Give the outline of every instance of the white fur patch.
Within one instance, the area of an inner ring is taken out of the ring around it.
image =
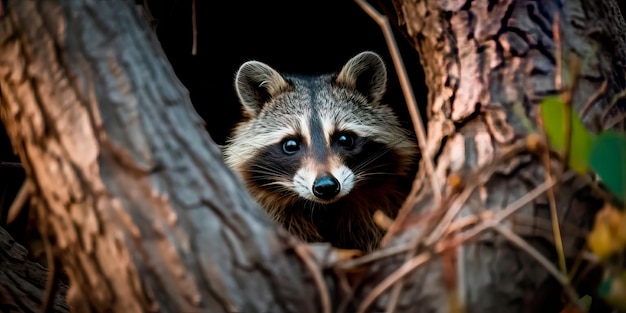
[[[323,203],[330,203],[335,201],[342,197],[346,196],[352,189],[354,187],[355,179],[354,173],[349,168],[344,165],[341,165],[332,169],[331,174],[340,182],[340,192],[336,197],[330,200],[325,200],[317,198],[314,194],[312,188],[318,173],[313,170],[306,167],[303,167],[298,170],[294,176],[293,181],[293,187],[300,197],[312,201]]]
[[[340,192],[337,197],[338,198],[345,196],[351,191],[354,186],[355,180],[354,172],[344,165],[340,165],[340,166],[332,170],[331,173],[339,182],[341,187]]]
[[[319,199],[313,194],[312,189],[313,184],[317,175],[317,173],[305,167],[298,169],[293,179],[294,190],[298,193],[299,196],[305,199],[312,201],[319,201]]]

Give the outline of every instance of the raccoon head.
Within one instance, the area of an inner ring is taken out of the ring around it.
[[[240,174],[253,196],[265,206],[288,205],[303,200],[307,203],[329,204],[354,194],[354,190],[384,183],[391,177],[405,174],[408,165],[416,149],[415,143],[401,126],[391,108],[380,103],[386,89],[387,75],[385,65],[380,57],[372,52],[362,52],[351,59],[344,65],[339,73],[312,77],[283,75],[266,64],[256,61],[250,61],[243,64],[236,74],[235,83],[236,91],[245,113],[245,119],[235,127],[233,134],[228,140],[224,151],[226,163]]]

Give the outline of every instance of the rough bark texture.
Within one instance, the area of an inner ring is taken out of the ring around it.
[[[59,0],[9,0],[7,14],[0,19],[0,116],[43,205],[39,220],[72,284],[66,298],[75,312],[320,312],[324,302],[335,308],[349,296],[338,292],[337,277],[323,271],[321,263],[328,250],[324,244],[317,251],[294,240],[263,215],[245,192],[241,182],[224,166],[218,148],[205,132],[181,84],[177,80],[148,27],[141,24],[131,1]],[[619,115],[618,108],[602,118],[610,98],[625,87],[624,23],[611,0],[593,4],[591,0],[551,1],[470,1],[396,1],[396,8],[415,47],[421,54],[429,88],[428,119],[429,148],[423,154],[436,160],[437,178],[443,188],[450,173],[461,173],[468,181],[473,180],[472,171],[497,159],[497,155],[527,133],[513,107],[518,102],[532,118],[542,97],[556,93],[554,43],[551,27],[554,13],[559,11],[563,50],[589,59],[573,102],[578,111],[606,79],[608,91],[596,101],[584,121],[596,131],[595,119],[605,123]],[[395,303],[398,311],[425,312],[450,312],[450,289],[460,293],[469,312],[557,311],[561,296],[545,269],[525,253],[492,232],[454,252],[434,257],[408,276]],[[482,209],[501,210],[544,181],[543,167],[531,154],[520,154],[499,169],[463,204],[459,217],[469,216]],[[557,203],[568,257],[577,254],[599,202],[578,178],[558,186]],[[555,260],[546,196],[538,197],[505,225],[525,238],[551,260]],[[435,209],[429,184],[422,181],[414,210],[391,229],[388,240],[391,247],[432,234],[432,223],[424,223],[420,214]],[[407,256],[400,254],[371,263],[365,270],[349,311],[362,305],[385,278],[405,262]],[[392,293],[382,293],[367,310],[378,313],[395,301]],[[442,208],[452,207],[458,195],[452,191]]]
[[[534,122],[539,102],[545,97],[560,92],[555,85],[555,35],[551,32],[555,14],[560,15],[561,45],[565,55],[572,54],[586,61],[581,70],[581,80],[572,98],[577,113],[606,80],[607,91],[596,100],[584,119],[585,124],[594,131],[623,117],[624,105],[608,108],[612,97],[625,88],[626,52],[624,21],[613,0],[527,1],[523,0],[487,1],[396,0],[394,4],[400,24],[420,54],[430,92],[428,104],[428,147],[424,154],[435,160],[437,178],[446,195],[441,210],[449,210],[461,200],[458,193],[445,187],[450,175],[459,174],[469,186],[481,177],[487,178],[463,204],[456,220],[488,210],[500,211],[546,180],[540,159],[524,152],[504,164],[492,175],[485,177],[483,166],[498,159],[498,155],[515,144],[528,133],[515,109],[516,104]],[[562,295],[559,287],[544,268],[527,254],[494,232],[488,232],[472,243],[434,258],[408,276],[396,302],[400,312],[449,312],[453,304],[452,297],[458,294],[470,312],[554,312],[559,310]],[[585,235],[601,202],[590,193],[583,179],[577,177],[557,185],[556,204],[567,257],[574,257],[584,243]],[[543,195],[526,205],[503,225],[525,239],[548,259],[556,261],[547,196]],[[434,222],[419,214],[437,210],[430,186],[424,179],[412,210],[406,219],[396,225],[387,238],[390,246],[403,244],[415,238],[426,238],[432,234]],[[358,300],[367,297],[375,286],[405,262],[406,256],[380,260],[370,268],[371,279],[361,285]],[[394,299],[388,291],[370,307],[371,311],[382,311]],[[560,170],[556,163],[553,172]]]
[[[48,275],[48,271],[39,264],[29,261],[27,257],[28,251],[23,247],[16,243],[6,231],[0,227],[0,312],[39,312],[41,307],[41,303],[44,298],[45,287]],[[59,281],[56,295],[51,306],[51,312],[69,312],[69,308],[65,302],[64,297],[68,287]]]
[[[233,173],[224,166],[217,146],[204,130],[202,121],[195,113],[183,86],[179,83],[149,28],[143,25],[131,1],[21,1],[9,1],[6,15],[0,21],[0,86],[2,93],[0,113],[13,146],[45,205],[39,217],[53,246],[53,253],[60,261],[72,282],[67,294],[68,303],[75,312],[221,312],[320,312],[320,290],[312,282],[314,263],[308,247],[296,241],[272,223],[255,205]],[[326,245],[315,252],[324,253]]]

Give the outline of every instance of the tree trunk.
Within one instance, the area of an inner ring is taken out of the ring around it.
[[[39,312],[44,295],[48,271],[39,264],[32,262],[27,259],[27,250],[15,242],[7,232],[2,228],[0,228],[0,311],[5,312]],[[64,297],[68,287],[62,283],[58,283],[56,295],[51,304],[51,312],[69,312],[69,309],[65,302]]]
[[[2,91],[1,116],[13,146],[45,207],[39,216],[56,256],[71,279],[66,301],[77,312],[200,312],[319,312],[328,291],[320,292],[321,274],[311,252],[325,256],[326,245],[316,245],[313,250],[289,236],[261,213],[234,175],[222,162],[220,151],[204,129],[202,120],[195,114],[185,89],[176,78],[153,34],[142,22],[131,1],[104,2],[87,0],[53,1],[9,1],[0,28],[0,87]]]
[[[477,169],[499,160],[501,152],[518,145],[527,132],[514,105],[533,118],[539,100],[558,91],[554,84],[555,71],[553,13],[560,12],[561,49],[590,60],[582,70],[583,78],[573,100],[577,111],[605,80],[608,89],[593,105],[585,120],[588,126],[609,107],[610,98],[625,87],[624,23],[612,0],[604,0],[602,9],[584,0],[563,1],[561,8],[552,1],[395,1],[397,11],[422,60],[429,89],[427,158],[435,159],[438,187],[446,190],[440,207],[422,164],[415,196],[386,237],[387,247],[407,247],[409,252],[376,259],[351,276],[361,283],[351,299],[341,269],[354,269],[345,264],[328,271],[336,256],[326,245],[304,245],[284,232],[259,211],[235,175],[224,166],[217,145],[211,140],[147,25],[143,25],[131,1],[57,0],[8,1],[7,15],[0,19],[0,116],[43,205],[39,219],[55,255],[70,278],[67,302],[77,312],[113,311],[118,312],[323,312],[337,309],[349,300],[348,309],[365,309],[375,312],[394,305],[398,311],[449,312],[456,294],[470,312],[495,312],[550,311],[544,304],[559,303],[559,291],[545,269],[529,255],[493,232],[455,248],[439,249],[447,237],[439,235],[441,215],[459,205],[458,218],[473,216],[485,209],[499,212],[545,180],[540,160],[522,149],[491,175]],[[567,257],[577,255],[600,202],[589,190],[582,177],[558,184],[557,205]],[[551,260],[555,260],[548,202],[544,194],[502,225],[522,236]],[[446,184],[452,175],[461,174],[465,183],[481,182],[467,200]],[[403,284],[389,274],[423,261],[424,265],[408,273]],[[613,110],[602,123],[606,124],[619,113]],[[400,287],[383,288],[388,281]],[[591,32],[581,28],[592,24]]]
[[[534,124],[538,105],[543,98],[564,91],[555,84],[557,57],[566,60],[569,54],[585,60],[580,73],[581,79],[573,94],[573,106],[578,113],[590,98],[607,82],[606,92],[597,98],[583,120],[588,129],[598,131],[601,125],[618,125],[623,122],[624,105],[610,106],[611,99],[626,87],[626,26],[615,2],[611,0],[525,1],[484,1],[394,0],[396,20],[419,53],[429,90],[426,158],[433,159],[436,178],[445,195],[439,205],[426,175],[418,183],[417,195],[384,239],[388,246],[408,245],[415,248],[405,255],[379,260],[368,273],[372,279],[363,284],[357,294],[359,299],[367,299],[401,267],[419,263],[420,257],[429,259],[424,265],[404,276],[405,282],[383,290],[396,289],[379,298],[369,307],[371,311],[381,311],[393,304],[399,312],[449,312],[457,304],[465,305],[470,312],[559,312],[562,299],[562,290],[546,269],[527,253],[497,232],[490,231],[477,236],[476,241],[435,254],[437,246],[455,246],[454,240],[447,241],[440,231],[444,214],[459,209],[451,224],[489,210],[497,214],[547,180],[541,159],[523,149],[528,132],[523,123],[527,117]],[[566,256],[571,260],[578,255],[602,201],[591,192],[584,178],[574,176],[556,185],[556,206]],[[549,198],[544,194],[526,205],[503,225],[510,231],[522,237],[535,249],[555,264],[557,259],[550,219]],[[552,28],[559,14],[560,44],[564,57],[555,55],[556,40]],[[476,191],[463,197],[468,188],[458,192],[447,184],[458,178],[465,187],[473,186]],[[595,286],[588,287],[572,282],[582,295],[595,293]],[[505,160],[502,155],[514,147],[522,147],[521,152]],[[553,163],[552,174],[562,170],[557,163]],[[469,238],[470,229],[455,238]],[[366,307],[357,301],[356,307]]]

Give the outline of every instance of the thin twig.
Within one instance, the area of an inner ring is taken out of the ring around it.
[[[23,183],[19,190],[8,211],[7,218],[7,225],[11,223],[16,220],[29,197],[33,189],[32,181],[27,178]]]
[[[394,221],[390,226],[388,230],[383,237],[380,244],[382,247],[386,246],[393,235],[397,233],[402,226],[402,221],[405,221],[410,215],[417,202],[419,192],[421,191],[424,192],[423,188],[426,175],[425,171],[419,169],[412,184],[411,191],[402,205]],[[423,166],[423,164],[419,167]]]
[[[445,235],[449,235],[459,230],[467,227],[471,225],[475,225],[482,220],[485,220],[494,216],[495,212],[489,210],[480,213],[479,215],[474,215],[468,216],[456,221],[454,221],[446,231]]]
[[[547,192],[548,201],[549,203],[551,220],[555,246],[557,253],[558,258],[559,266],[563,274],[567,276],[567,268],[565,259],[564,250],[560,228],[559,220],[556,205],[555,192],[554,188],[550,188]],[[550,159],[548,151],[546,150],[544,158],[544,167],[545,177],[546,181],[551,182],[552,180],[551,172],[550,167]]]
[[[509,205],[501,211],[495,213],[492,218],[484,221],[467,231],[451,238],[440,242],[431,249],[436,256],[443,251],[463,244],[476,237],[483,232],[494,227],[510,216],[545,192],[555,184],[556,180],[549,182],[545,182],[537,186],[526,194]],[[405,276],[422,265],[431,258],[430,252],[425,251],[407,261],[399,268],[388,276],[380,283],[368,294],[359,307],[358,312],[365,312],[375,299]],[[574,173],[570,171],[562,176],[563,181],[571,178]]]
[[[560,34],[558,25],[559,19],[558,11],[554,16],[554,20],[552,25],[552,29],[555,46],[555,53],[554,51],[555,57],[555,88],[557,92],[561,92],[563,87],[562,76],[563,65],[562,64],[562,48],[560,42]]]
[[[450,241],[453,245],[457,245],[470,239],[473,238],[484,231],[501,222],[535,199],[557,183],[557,179],[550,182],[544,182],[534,188],[523,196],[511,203],[504,209],[495,213],[492,218],[484,221],[467,231],[451,239]],[[566,180],[573,176],[574,172],[568,172],[562,176],[562,180]]]
[[[559,22],[560,17],[557,11],[554,15],[554,20],[552,25],[552,29],[555,46],[555,57],[557,70],[555,74],[555,85],[556,89],[562,91],[564,131],[564,144],[562,156],[562,160],[565,165],[569,164],[572,136],[572,127],[571,123],[573,114],[572,105],[572,81],[578,81],[579,66],[573,67],[570,61],[570,80],[565,87],[562,79],[563,62],[562,47],[561,43]],[[562,241],[554,191],[552,186],[547,192],[550,210],[555,247],[558,257],[559,266],[563,274],[566,275],[567,271],[563,245]],[[543,155],[544,171],[546,181],[551,182],[552,180],[549,150],[546,150]],[[547,135],[544,131],[544,138],[547,143]]]
[[[425,130],[420,113],[417,109],[418,106],[401,56],[387,17],[381,14],[364,0],[355,0],[358,5],[381,27],[395,67],[398,77],[407,105],[408,110],[411,117],[418,141],[427,174],[430,180],[432,190],[436,205],[439,206],[442,201],[442,190],[435,174],[434,165],[429,152],[427,151],[428,144]],[[398,284],[391,296],[388,307],[388,311],[392,311],[397,301],[402,284]],[[413,254],[410,252],[407,258]],[[417,184],[413,184],[413,189]]]
[[[555,247],[558,256],[559,266],[565,275],[567,272],[561,235],[560,228],[556,206],[556,202],[554,193],[554,189],[550,187],[547,192],[547,197],[549,202],[551,221],[553,233]],[[551,165],[550,150],[547,148],[541,156],[544,169],[544,175],[545,181],[553,186],[555,185],[551,172]],[[543,131],[544,127],[540,126],[541,132],[544,142],[547,142],[547,134]],[[544,122],[538,114],[537,119],[539,125],[543,125]]]
[[[312,261],[311,254],[309,249],[307,245],[295,244],[294,250],[296,253],[302,260],[304,264],[311,274],[320,294],[321,305],[323,313],[331,313],[331,304],[329,291],[327,286],[324,280],[321,272],[318,266]]]
[[[600,97],[606,93],[607,88],[608,84],[606,80],[604,80],[599,89],[589,98],[583,107],[578,116],[582,119],[587,115],[592,106]]]
[[[432,256],[430,252],[424,252],[412,258],[387,277],[373,289],[361,303],[357,311],[359,313],[364,313],[373,302],[377,298],[391,286],[416,269],[427,262]],[[435,253],[439,253],[443,251],[443,247],[435,248]]]
[[[22,164],[18,162],[8,162],[0,161],[0,167],[4,167],[19,168],[23,168],[23,164]]]
[[[559,272],[559,271],[552,263],[533,247],[530,245],[523,239],[500,224],[494,224],[492,228],[532,257],[544,267],[562,286],[565,293],[571,301],[572,305],[575,305],[582,313],[584,310],[578,301],[579,297],[576,292],[569,283],[567,276]]]
[[[602,112],[602,116],[600,119],[602,122],[604,124],[604,122],[607,118],[612,109],[617,103],[617,101],[619,101],[625,98],[626,98],[626,89],[624,89],[617,94],[611,98],[611,102],[607,108]],[[611,122],[607,124],[606,125],[602,125],[602,130],[605,130],[613,128],[616,124],[620,122],[620,118],[616,118]],[[624,118],[623,114],[621,117]]]
[[[193,37],[192,46],[192,52],[191,52],[194,57],[197,53],[197,37],[198,33],[197,28],[197,15],[196,4],[196,0],[192,0],[192,33]]]
[[[476,171],[476,179],[467,179],[468,183],[462,191],[448,208],[443,218],[437,226],[424,241],[425,245],[429,246],[440,240],[456,216],[460,211],[476,188],[492,175],[498,167],[500,165],[508,161],[522,152],[528,150],[525,141],[520,141],[509,149],[503,152],[492,162],[488,165]]]
[[[615,118],[611,121],[605,125],[603,127],[604,130],[609,130],[613,128],[615,126],[620,123],[622,123],[622,129],[624,126],[624,121],[626,121],[626,114],[621,114]]]
[[[464,255],[465,251],[463,244],[456,249],[457,267],[456,270],[457,272],[456,297],[458,301],[457,304],[457,308],[464,308],[467,303],[467,291],[465,268],[466,263],[463,260]]]
[[[397,246],[386,248],[376,250],[361,257],[345,261],[339,263],[339,268],[345,270],[353,268],[385,258],[405,252],[410,249],[408,245],[400,245]]]
[[[425,162],[425,168],[430,180],[436,203],[440,205],[442,198],[442,193],[440,185],[435,175],[434,166],[427,149],[428,146],[426,134],[420,113],[417,109],[418,105],[416,100],[401,56],[391,28],[388,20],[385,16],[381,14],[368,3],[364,0],[354,0],[381,28],[391,55],[406,102],[409,113],[413,122],[414,129],[416,133],[419,147],[422,152],[423,159]]]

